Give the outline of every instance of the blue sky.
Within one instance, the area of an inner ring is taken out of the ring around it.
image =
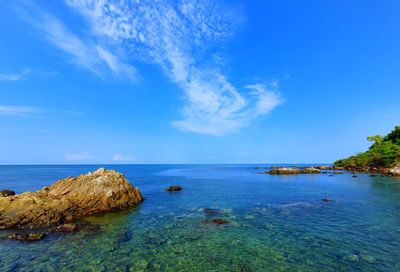
[[[400,121],[400,29],[400,1],[371,1],[367,0],[335,1],[205,1],[191,0],[169,1],[119,1],[103,0],[27,1],[0,1],[0,164],[86,163],[329,163],[367,148],[366,135],[387,134]]]

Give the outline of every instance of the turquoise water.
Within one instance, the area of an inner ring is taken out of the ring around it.
[[[5,239],[7,231],[0,232],[0,271],[400,271],[400,178],[372,177],[361,173],[356,179],[350,174],[335,175],[323,174],[288,176],[272,176],[259,173],[265,169],[257,169],[250,165],[114,165],[105,167],[122,172],[135,186],[139,186],[146,200],[138,208],[83,219],[91,226],[75,233],[59,233],[47,236],[44,240],[33,243],[18,242]],[[0,166],[0,189],[10,189],[19,192],[36,190],[61,178],[95,170],[100,166]],[[174,184],[183,185],[183,191],[175,193],[166,193],[163,188]],[[230,224],[218,225],[209,222],[217,218],[228,220]],[[325,196],[333,200],[326,203],[322,201]],[[204,212],[204,208],[213,209],[211,214]]]

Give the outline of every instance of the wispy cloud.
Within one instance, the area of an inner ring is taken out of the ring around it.
[[[49,41],[72,56],[75,62],[98,74],[98,63],[104,63],[115,75],[132,77],[137,73],[131,65],[121,63],[116,55],[108,48],[114,48],[131,55],[132,58],[160,65],[165,72],[184,92],[182,114],[182,119],[172,122],[173,126],[183,131],[213,135],[222,135],[237,131],[259,116],[271,111],[282,102],[278,90],[278,86],[267,86],[254,83],[241,88],[234,86],[222,72],[221,57],[213,51],[218,45],[234,33],[240,19],[226,7],[219,6],[216,1],[206,0],[125,1],[113,0],[64,0],[67,4],[79,13],[87,20],[90,30],[85,40],[75,35],[54,16],[42,13],[35,24],[45,35]]]
[[[20,11],[21,17],[41,31],[47,40],[56,47],[63,51],[69,56],[69,60],[78,65],[94,73],[99,76],[103,77],[102,69],[107,68],[115,75],[119,77],[125,76],[133,80],[136,78],[136,70],[133,66],[122,62],[118,56],[114,54],[104,47],[98,44],[89,37],[85,38],[82,38],[75,34],[63,23],[59,19],[52,15],[31,4],[29,8],[34,9],[35,16],[24,11]]]
[[[0,105],[0,115],[17,116],[25,117],[28,116],[33,116],[38,114],[42,112],[42,110],[41,108],[25,106],[4,105]]]
[[[0,81],[18,81],[26,79],[26,76],[32,71],[28,70],[25,70],[19,73],[13,73],[15,74],[9,73],[0,73]]]
[[[130,156],[128,156],[121,154],[115,154],[112,159],[113,161],[120,162],[127,161],[131,161],[134,159]]]

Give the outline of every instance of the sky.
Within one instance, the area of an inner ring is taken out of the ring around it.
[[[203,164],[224,163],[330,163],[368,148],[367,135],[387,134],[400,122],[400,2],[396,0],[377,1],[369,0],[302,1],[288,0],[263,1],[135,0],[15,0],[0,2],[0,164],[85,164],[126,163],[130,164],[195,163]]]

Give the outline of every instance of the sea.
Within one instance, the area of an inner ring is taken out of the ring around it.
[[[122,172],[135,187],[139,187],[145,199],[140,206],[126,210],[82,218],[81,222],[86,226],[77,232],[48,234],[45,239],[35,242],[23,242],[6,239],[12,231],[0,230],[0,271],[400,271],[400,178],[377,176],[359,173],[354,178],[352,173],[334,174],[330,171],[320,174],[274,175],[264,174],[272,166],[265,164],[236,165],[40,165],[0,166],[0,189],[14,190],[18,193],[37,190],[62,178],[95,171],[99,166]],[[165,188],[171,185],[180,185],[184,189],[179,192],[166,192]],[[220,218],[224,224],[215,224]]]

